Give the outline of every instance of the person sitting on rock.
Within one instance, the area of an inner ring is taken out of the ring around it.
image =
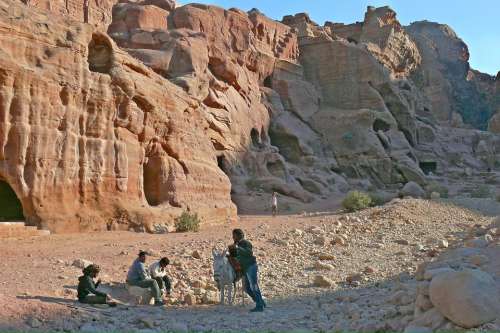
[[[240,229],[234,229],[232,233],[234,244],[229,246],[229,253],[236,251],[236,258],[240,265],[243,273],[244,283],[246,293],[249,295],[256,304],[255,308],[250,311],[252,312],[263,312],[266,305],[262,297],[258,282],[258,267],[256,258],[253,254],[253,248],[251,243],[245,239],[244,232]]]
[[[146,252],[140,251],[137,257],[133,263],[128,272],[127,279],[127,283],[132,286],[135,286],[143,288],[149,288],[152,294],[155,301],[155,306],[160,306],[165,305],[161,298],[161,293],[157,282],[154,278],[153,280],[145,267],[146,257]]]
[[[170,262],[168,258],[164,257],[149,266],[149,272],[152,278],[155,279],[163,295],[171,295],[171,281],[167,275],[166,268]]]
[[[78,292],[78,298],[79,302],[87,304],[108,304],[111,306],[116,306],[116,303],[112,302],[108,302],[108,295],[105,293],[97,290],[98,286],[100,285],[101,281],[100,279],[94,283],[94,279],[99,275],[100,269],[98,265],[91,264],[86,267],[82,270],[83,275],[79,277],[79,282],[77,290]]]

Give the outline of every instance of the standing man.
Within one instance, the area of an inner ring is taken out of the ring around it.
[[[229,250],[236,253],[236,258],[240,265],[243,275],[245,288],[246,292],[256,304],[255,308],[250,311],[252,312],[263,312],[266,305],[262,297],[258,282],[258,267],[256,258],[253,254],[253,248],[251,243],[245,239],[244,232],[240,229],[234,229],[232,233],[234,244],[230,246]]]
[[[149,272],[152,278],[155,279],[163,295],[171,295],[171,281],[167,275],[166,268],[170,262],[168,258],[164,257],[149,266]]]
[[[128,272],[127,278],[127,282],[129,285],[136,286],[143,288],[149,288],[153,295],[155,302],[155,306],[160,306],[165,305],[161,298],[161,293],[157,281],[151,278],[145,267],[146,257],[146,252],[140,251],[137,259],[133,263]]]
[[[271,203],[272,207],[272,214],[274,218],[277,214],[278,209],[277,204],[278,206],[277,197],[277,193],[275,192],[273,192],[272,195]]]

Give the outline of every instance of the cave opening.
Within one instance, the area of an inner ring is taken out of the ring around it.
[[[22,205],[16,194],[10,185],[6,182],[0,179],[0,222],[13,221],[23,221],[24,219],[23,210]]]
[[[94,34],[91,41],[88,46],[88,56],[89,70],[95,72],[106,74],[110,72],[112,61],[112,49],[105,37],[100,35]]]
[[[229,170],[226,159],[224,155],[219,155],[221,156],[217,156],[217,162],[218,166],[225,174],[229,176]]]
[[[386,132],[390,130],[390,124],[380,119],[376,119],[373,124],[373,130],[376,132],[381,131]]]
[[[435,173],[437,169],[437,162],[431,161],[426,161],[424,162],[420,162],[419,165],[424,174],[428,175],[431,173]]]
[[[252,145],[257,148],[259,148],[261,146],[260,135],[258,131],[254,128],[251,131],[251,135]]]
[[[161,203],[160,178],[162,166],[162,162],[160,157],[149,157],[147,162],[144,164],[143,169],[144,194],[147,201],[150,206],[157,206]]]
[[[263,83],[265,88],[266,87],[272,89],[272,75],[269,75],[269,76],[265,78]]]

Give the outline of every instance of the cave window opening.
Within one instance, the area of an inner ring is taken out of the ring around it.
[[[219,155],[221,156],[217,156],[217,163],[219,168],[227,175],[229,175],[228,171],[228,167],[226,159],[224,155]]]
[[[88,56],[89,70],[95,72],[106,74],[109,74],[111,68],[112,60],[111,62],[112,55],[112,51],[111,47],[105,37],[97,35],[93,35],[92,39],[88,46]]]
[[[424,174],[428,175],[431,173],[435,173],[437,169],[437,162],[431,161],[428,161],[424,162],[420,162],[419,165]]]
[[[266,87],[272,89],[272,75],[271,75],[267,77],[266,76],[263,83],[265,88]]]
[[[10,185],[6,182],[0,179],[0,222],[13,221],[24,221],[24,218],[22,205],[16,194]]]
[[[253,128],[250,133],[251,135],[252,145],[257,148],[260,148],[261,146],[260,135],[258,131],[254,128]]]
[[[390,130],[390,125],[386,122],[380,119],[376,119],[373,124],[373,130],[376,132],[381,131],[386,132]]]

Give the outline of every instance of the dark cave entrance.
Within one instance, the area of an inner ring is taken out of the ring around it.
[[[380,119],[376,119],[373,124],[373,130],[376,132],[381,131],[386,132],[390,130],[390,125],[386,122]]]
[[[251,135],[252,145],[256,148],[261,148],[261,138],[259,132],[258,133],[257,129],[253,128],[250,133]]]
[[[22,204],[21,203],[11,186],[6,182],[0,179],[0,222],[11,221],[23,221],[24,219]]]
[[[161,202],[160,194],[161,196],[160,187],[161,181],[160,177],[162,169],[162,162],[160,157],[149,157],[147,163],[143,167],[143,173],[144,191],[145,197],[147,201],[150,206],[158,206]]]
[[[225,174],[229,176],[229,170],[226,159],[224,155],[219,155],[221,156],[217,156],[217,162],[218,166]]]
[[[94,34],[91,41],[88,46],[88,56],[89,70],[95,72],[106,74],[108,74],[111,68],[112,62],[112,49],[106,37],[100,35]]]
[[[265,88],[266,87],[272,89],[272,75],[271,75],[267,77],[266,76],[263,83]]]
[[[428,175],[431,173],[435,173],[437,169],[437,162],[429,161],[425,161],[427,162],[420,162],[419,165],[424,174]]]

